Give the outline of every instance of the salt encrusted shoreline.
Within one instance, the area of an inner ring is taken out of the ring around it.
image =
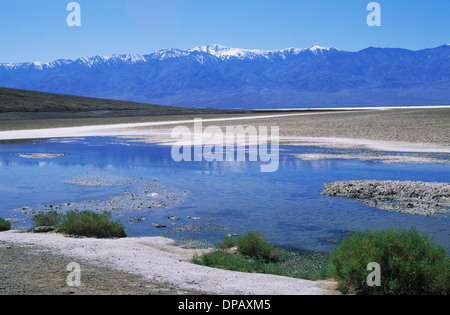
[[[18,155],[22,158],[31,159],[50,159],[59,157],[64,156],[66,156],[66,154],[61,154],[43,153],[34,153],[30,154],[20,154]]]
[[[403,213],[427,216],[439,214],[450,214],[450,183],[440,183],[413,181],[388,181],[366,180],[354,180],[352,181],[339,181],[326,183],[321,194],[333,197],[343,197],[356,200],[375,208]]]
[[[432,155],[428,153],[414,153],[392,152],[383,152],[371,150],[366,150],[362,152],[341,153],[343,152],[330,152],[324,153],[320,152],[312,153],[294,154],[295,157],[301,160],[305,161],[328,160],[354,160],[376,162],[388,164],[399,163],[428,164],[426,163],[450,164],[450,160],[448,158],[449,154],[447,153]]]

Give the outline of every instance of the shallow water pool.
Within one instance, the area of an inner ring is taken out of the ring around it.
[[[249,229],[260,232],[276,245],[301,250],[330,251],[352,231],[371,229],[378,230],[396,227],[408,228],[414,226],[430,235],[450,252],[449,217],[445,215],[427,217],[389,212],[372,208],[356,201],[319,195],[325,182],[341,180],[411,180],[449,182],[449,164],[389,164],[352,160],[301,161],[294,154],[317,152],[318,148],[298,147],[281,147],[279,171],[272,173],[261,173],[259,162],[174,162],[171,156],[171,148],[119,138],[92,137],[75,139],[55,139],[6,143],[0,143],[0,217],[11,219],[15,228],[26,229],[30,227],[32,214],[44,210],[65,211],[71,209],[109,211],[126,226],[129,236],[168,236],[182,243],[207,244],[219,242],[224,234],[241,233]]]

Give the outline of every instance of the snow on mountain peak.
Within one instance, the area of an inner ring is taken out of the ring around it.
[[[339,51],[334,48],[328,48],[315,45],[305,49],[293,48],[288,48],[280,50],[258,50],[235,48],[224,46],[217,44],[210,45],[200,46],[188,50],[174,49],[170,49],[160,50],[148,55],[128,54],[105,56],[100,55],[91,57],[83,57],[74,61],[66,59],[61,59],[50,63],[38,62],[19,63],[9,64],[0,64],[2,67],[10,70],[20,68],[33,68],[38,70],[42,70],[67,65],[74,63],[89,68],[99,65],[108,66],[123,64],[131,64],[144,63],[150,60],[162,60],[186,57],[194,55],[198,62],[203,63],[208,59],[204,54],[223,60],[237,59],[242,60],[248,59],[253,60],[261,58],[265,59],[280,58],[284,59],[289,56],[303,54],[301,53],[310,52],[318,56],[324,56],[324,52]]]
[[[212,55],[221,59],[228,59],[233,57],[242,58],[264,54],[264,51],[260,50],[252,50],[236,48],[232,48],[224,46],[217,44],[202,46],[196,47],[188,51],[191,52],[201,52],[206,53]]]
[[[145,62],[146,60],[147,59],[143,56],[138,54],[126,54],[124,55],[114,55],[113,57],[116,59],[129,63],[134,63]]]
[[[325,53],[323,52],[337,51],[337,49],[335,48],[323,47],[316,45],[315,45],[308,48],[304,49],[306,52],[306,50],[311,52],[317,55],[322,55]]]
[[[323,47],[316,45],[314,45],[308,48],[307,49],[311,51],[325,50],[329,50],[331,49],[327,47]]]
[[[114,54],[116,55],[106,56],[83,57],[77,60],[78,63],[82,65],[87,67],[91,67],[95,65],[105,64],[106,65],[118,64],[122,63],[133,64],[146,61],[146,58],[144,56],[137,54]]]
[[[201,52],[209,54],[221,59],[239,58],[241,59],[248,58],[253,59],[256,57],[270,58],[270,56],[279,55],[284,58],[288,55],[297,55],[308,51],[313,53],[319,56],[323,56],[324,52],[337,51],[337,49],[318,46],[317,45],[309,47],[304,49],[294,48],[288,48],[281,50],[252,50],[248,49],[232,48],[216,44],[213,45],[201,46],[192,49],[187,52]]]

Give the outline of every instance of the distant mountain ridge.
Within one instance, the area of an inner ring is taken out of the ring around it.
[[[110,56],[105,56],[83,57],[76,60],[60,59],[49,63],[39,62],[11,63],[6,63],[0,64],[0,68],[4,70],[16,70],[33,68],[37,70],[44,70],[67,65],[79,65],[89,68],[96,65],[107,65],[111,66],[123,63],[132,64],[149,62],[153,60],[163,60],[179,58],[190,56],[197,57],[205,56],[203,54],[211,55],[223,60],[232,58],[243,60],[247,59],[252,60],[259,58],[273,59],[277,57],[285,59],[288,55],[297,55],[301,53],[309,52],[316,55],[323,55],[328,52],[339,51],[335,48],[328,48],[317,46],[313,46],[303,49],[293,48],[289,48],[281,50],[268,51],[260,50],[249,50],[236,48],[232,48],[215,44],[216,45],[200,46],[189,50],[171,49],[161,50],[151,54],[146,55],[132,54],[118,54]],[[197,61],[201,62],[205,59],[197,58]]]
[[[200,107],[259,109],[268,108],[366,106],[431,105],[450,105],[450,45],[416,51],[391,48],[369,48],[356,52],[348,52],[333,48],[314,46],[305,49],[291,48],[270,51],[233,48],[217,45],[208,45],[187,50],[168,49],[145,55],[129,54],[121,55],[86,57],[75,60],[62,59],[49,63],[34,62],[24,63],[0,64],[0,86],[4,87],[73,95],[166,105]]]

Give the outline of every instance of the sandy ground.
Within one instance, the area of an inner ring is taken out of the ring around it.
[[[7,285],[0,274],[0,294],[32,292],[44,293],[49,290],[54,294],[181,294],[257,295],[322,295],[335,294],[332,282],[318,282],[268,275],[244,273],[222,270],[191,264],[189,261],[198,250],[192,250],[175,247],[170,239],[158,237],[148,238],[102,239],[71,238],[56,234],[42,234],[20,233],[10,231],[0,233],[0,255],[5,251],[17,251],[17,247],[29,249],[27,255],[35,258],[27,258],[24,266],[19,263],[20,259],[14,263],[14,270],[22,269],[21,282]],[[68,288],[64,281],[70,273],[66,271],[67,264],[71,262],[78,263],[81,267],[81,286],[77,288]],[[49,260],[59,262],[53,266],[57,270],[51,273],[47,270],[42,270],[43,266],[49,266]],[[37,279],[24,278],[26,274]],[[35,270],[41,270],[44,274],[39,274]],[[47,262],[40,262],[43,256]],[[25,258],[23,250],[20,257]],[[2,260],[3,269],[6,265]],[[10,274],[12,268],[7,268]],[[101,279],[100,286],[97,280]]]
[[[152,283],[136,275],[91,263],[86,260],[56,253],[37,245],[25,245],[0,241],[0,295],[165,295],[184,294],[195,295],[204,294],[203,292],[188,290],[183,290],[169,283]],[[67,269],[68,264],[76,261],[82,268],[81,287],[68,287],[67,280],[69,273]]]

